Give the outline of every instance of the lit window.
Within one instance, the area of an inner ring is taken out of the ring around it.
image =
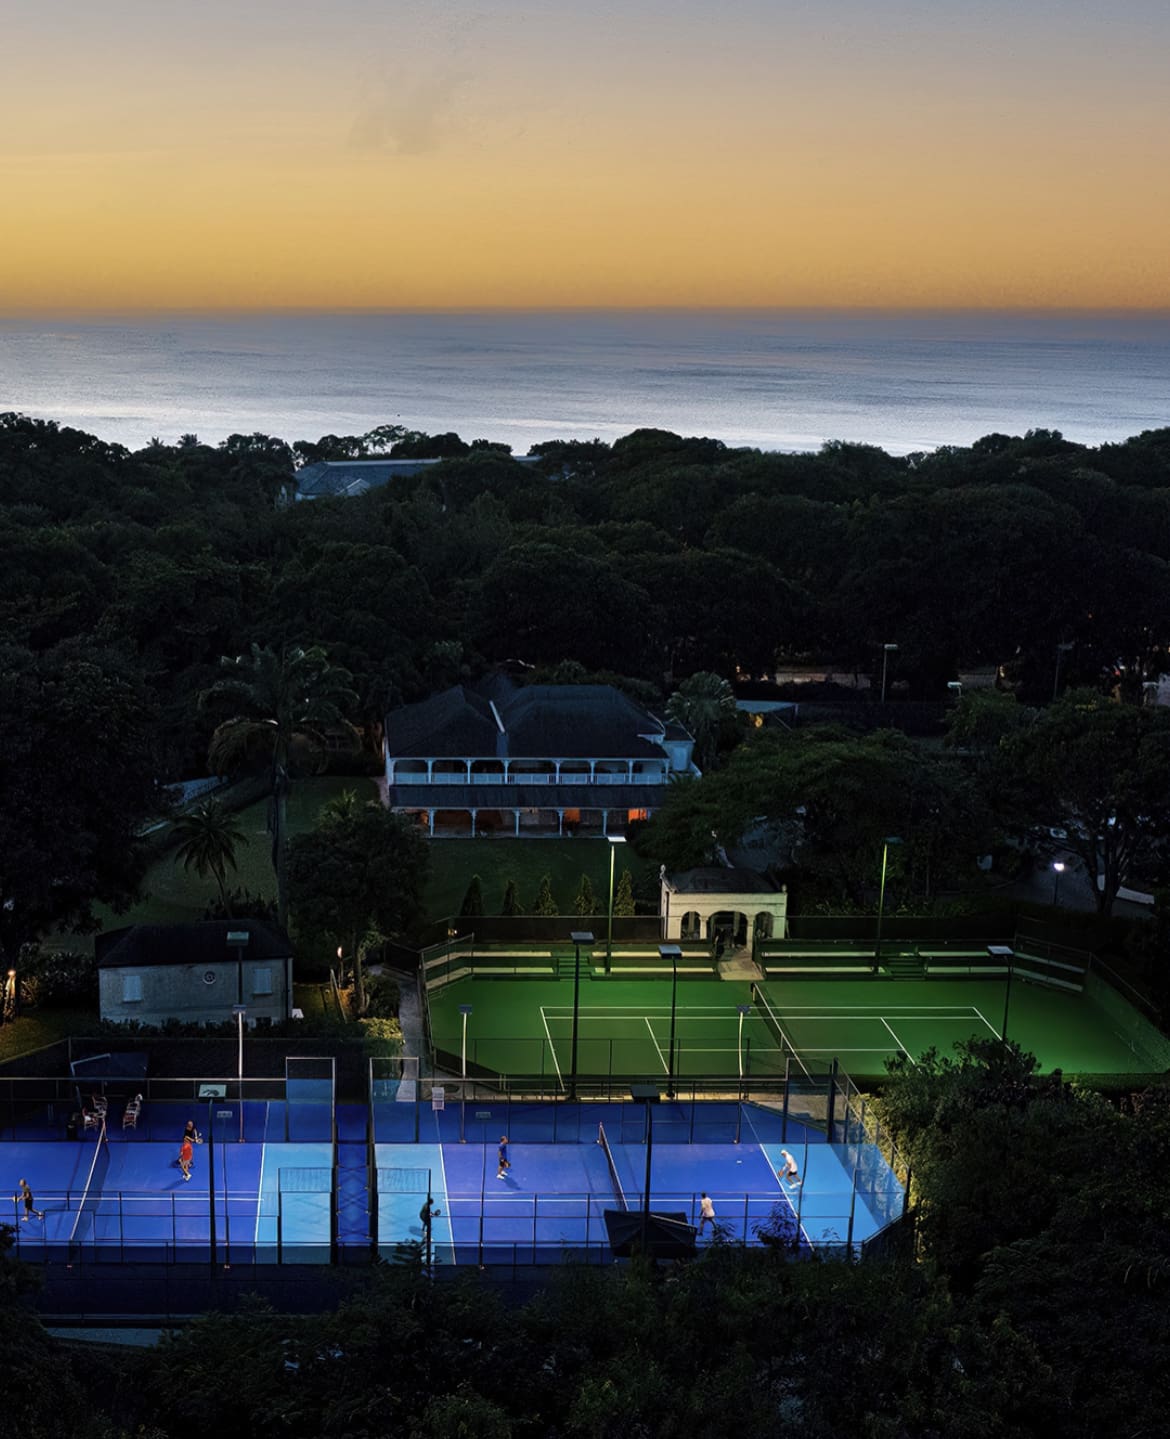
[[[253,969],[252,974],[252,990],[253,996],[271,995],[273,991],[272,978],[272,969],[267,967]]]
[[[142,977],[137,974],[122,975],[122,1003],[140,1003],[143,999]]]

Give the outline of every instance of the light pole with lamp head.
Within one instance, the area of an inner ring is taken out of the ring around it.
[[[960,681],[951,681],[947,683],[947,688],[956,704],[961,699],[963,686]]]
[[[244,1141],[244,1023],[247,1007],[242,1004],[235,1004],[232,1009],[237,1018],[238,1040],[238,1055],[237,1064],[240,1120],[240,1143]]]
[[[1058,906],[1060,880],[1067,867],[1064,861],[1053,861],[1051,867],[1054,876],[1053,893],[1052,903],[1054,908]]]
[[[467,1041],[468,1019],[474,1008],[468,1004],[460,1004],[459,1009],[462,1021],[461,1048],[461,1080],[460,1091],[461,1097],[460,1120],[460,1142],[465,1143],[465,1109],[467,1070]]]
[[[890,642],[883,644],[881,688],[880,702],[884,705],[886,701],[888,661],[891,653],[897,651],[899,647],[897,643]]]
[[[593,933],[586,931],[572,931],[570,937],[575,947],[574,981],[573,996],[570,1072],[569,1098],[575,1101],[577,1086],[579,1003],[580,949],[582,945],[592,946],[594,939]]]
[[[897,836],[887,836],[883,841],[882,858],[877,915],[873,972],[876,975],[880,969],[882,929],[884,910],[884,903],[889,847],[902,844],[902,839]]]
[[[986,951],[989,957],[1005,964],[1006,968],[1006,978],[1004,1007],[1000,1038],[1002,1042],[1006,1042],[1013,972],[1014,956],[1014,950],[1011,946],[1001,945],[988,945]]]
[[[677,994],[677,965],[682,956],[681,946],[671,944],[658,946],[661,959],[670,961],[672,970],[671,1009],[668,1060],[668,1083],[667,1092],[668,1098],[674,1099],[676,1014]]]
[[[612,939],[615,891],[614,886],[616,845],[627,843],[625,836],[606,835],[610,846],[608,914],[605,972],[610,973],[612,953]]]

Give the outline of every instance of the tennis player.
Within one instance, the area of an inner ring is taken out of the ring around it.
[[[706,1225],[710,1223],[713,1235],[715,1231],[716,1218],[712,1200],[707,1193],[703,1192],[700,1198],[700,1221],[698,1232],[701,1237]]]
[[[789,1151],[784,1148],[780,1151],[784,1161],[776,1176],[783,1182],[787,1182],[793,1185],[797,1185],[801,1183],[797,1162]]]
[[[508,1156],[508,1137],[505,1135],[501,1137],[498,1148],[498,1168],[497,1179],[504,1179],[511,1166]]]
[[[21,1178],[19,1182],[19,1193],[17,1197],[18,1201],[23,1203],[25,1210],[22,1222],[28,1222],[29,1218],[34,1216],[43,1222],[45,1212],[35,1209],[35,1197],[33,1192],[25,1179]]]
[[[191,1167],[193,1159],[193,1146],[191,1140],[184,1135],[179,1152],[179,1165],[185,1181],[189,1181],[191,1177]]]
[[[182,1137],[183,1141],[189,1141],[193,1144],[202,1144],[202,1139],[193,1120],[188,1118],[185,1125]]]

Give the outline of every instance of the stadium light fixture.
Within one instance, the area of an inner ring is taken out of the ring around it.
[[[886,701],[888,664],[890,654],[899,650],[898,643],[888,642],[882,644],[882,669],[880,702],[884,705]]]
[[[1052,903],[1054,908],[1058,906],[1060,880],[1067,867],[1066,863],[1061,861],[1053,861],[1051,867],[1054,876],[1053,893]]]
[[[989,945],[986,949],[988,956],[993,959],[1001,961],[1006,966],[1006,977],[1004,1011],[1000,1037],[1002,1042],[1006,1042],[1015,952],[1011,946],[1001,945]]]
[[[670,961],[672,974],[670,1033],[668,1056],[668,1079],[667,1094],[668,1098],[674,1099],[676,1014],[677,1002],[677,983],[678,963],[682,956],[681,946],[675,944],[659,945],[659,952],[661,959]]]
[[[580,963],[580,951],[582,945],[593,946],[595,936],[589,931],[573,931],[569,936],[575,947],[574,979],[573,998],[569,1097],[575,1101],[577,1090]]]
[[[606,835],[610,845],[609,860],[609,888],[607,937],[605,967],[606,974],[610,972],[612,953],[612,937],[615,893],[614,886],[616,845],[627,843],[625,836]]]
[[[876,926],[873,974],[877,974],[880,967],[882,930],[885,892],[889,850],[891,846],[902,845],[902,839],[898,836],[887,836],[883,841],[882,858]]]

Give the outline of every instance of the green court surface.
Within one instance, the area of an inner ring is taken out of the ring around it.
[[[1089,1074],[1145,1073],[1161,1067],[1151,1056],[1135,1050],[1106,1013],[1087,997],[1015,978],[1010,987],[1001,979],[943,978],[909,981],[878,977],[853,980],[783,980],[754,987],[745,982],[678,980],[674,1024],[674,1075],[682,1079],[706,1077],[783,1077],[788,1059],[792,1075],[823,1074],[834,1059],[855,1079],[882,1077],[887,1060],[901,1053],[916,1061],[930,1047],[948,1056],[962,1039],[1000,1037],[1008,1000],[1007,1036],[1038,1057],[1042,1069]],[[462,1006],[468,1006],[466,1055],[470,1071],[565,1081],[572,1071],[573,987],[571,978],[464,977],[429,992],[431,1034],[438,1066],[458,1072],[462,1059]],[[577,1075],[664,1077],[670,1073],[671,985],[669,979],[634,980],[598,977],[582,978],[578,1010]]]

